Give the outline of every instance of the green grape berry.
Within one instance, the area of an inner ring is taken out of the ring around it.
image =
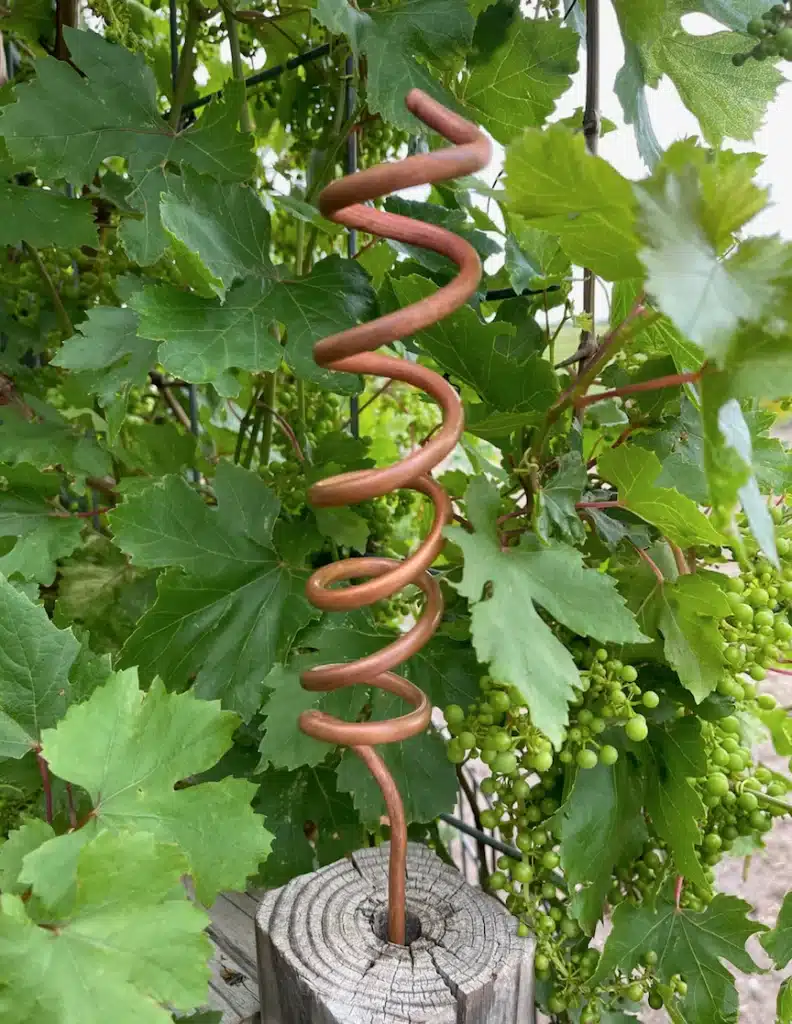
[[[627,722],[625,726],[625,732],[629,739],[635,742],[641,742],[647,738],[648,734],[648,728],[646,720],[643,715],[636,715]]]

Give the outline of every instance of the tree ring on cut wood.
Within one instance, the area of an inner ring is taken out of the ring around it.
[[[533,939],[517,937],[515,920],[496,899],[474,888],[426,847],[410,843],[407,876],[408,946],[395,946],[384,939],[388,873],[388,847],[386,843],[299,878],[264,896],[256,917],[262,1024],[494,1024],[529,1024],[533,1019]]]

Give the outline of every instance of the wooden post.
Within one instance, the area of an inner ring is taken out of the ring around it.
[[[409,845],[407,880],[408,946],[394,946],[385,940],[388,845],[362,851],[311,874],[300,876],[263,897],[256,918],[262,1024],[534,1024],[533,960],[534,940],[517,936],[516,921],[496,899],[471,886],[425,846]]]

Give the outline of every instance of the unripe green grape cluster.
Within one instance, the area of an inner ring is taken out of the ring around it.
[[[660,694],[641,681],[653,678],[651,666],[626,664],[614,654],[577,637],[563,637],[580,670],[581,692],[570,708],[570,724],[560,750],[554,752],[549,740],[533,725],[521,690],[484,675],[479,681],[479,698],[466,707],[451,705],[444,710],[450,735],[446,754],[455,765],[477,757],[491,768],[480,787],[490,806],[480,812],[480,823],[520,850],[521,860],[502,855],[488,883],[519,921],[520,932],[537,936],[536,966],[540,1004],[556,1019],[566,1020],[567,1011],[580,1011],[580,1023],[598,1024],[605,1011],[646,999],[652,1008],[661,1008],[664,998],[683,998],[687,985],[682,976],[661,987],[653,971],[658,957],[650,953],[641,968],[627,975],[617,972],[594,989],[590,984],[599,957],[573,917],[562,868],[555,815],[559,808],[568,771],[615,765],[626,746],[646,740],[651,719],[660,713],[662,720],[692,713],[659,686]],[[734,612],[719,624],[725,642],[723,675],[717,686],[717,699],[728,701],[721,719],[700,721],[707,758],[707,773],[692,781],[704,806],[696,848],[706,885],[685,882],[678,896],[682,910],[703,911],[713,898],[714,868],[739,842],[752,847],[772,828],[774,817],[787,812],[788,780],[758,763],[744,741],[741,715],[760,716],[776,707],[773,696],[756,692],[767,668],[787,650],[792,633],[787,614],[792,597],[785,573],[792,554],[779,513],[774,513],[779,527],[780,572],[754,551],[739,578],[723,581]],[[648,820],[649,837],[638,857],[614,870],[607,898],[611,908],[624,901],[639,904],[677,874],[671,851]]]
[[[747,52],[734,54],[732,58],[734,65],[740,67],[750,58],[760,61],[775,57],[781,57],[787,60],[792,60],[792,11],[787,3],[778,3],[761,16],[750,20],[746,29],[747,33],[758,40],[753,49]]]

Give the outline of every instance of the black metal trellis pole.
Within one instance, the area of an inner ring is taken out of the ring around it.
[[[345,66],[345,119],[347,123],[354,109],[356,97],[353,78],[355,66],[354,58],[351,53],[346,59]],[[348,133],[345,145],[345,174],[355,173],[358,169],[358,132],[352,128]],[[359,438],[359,398],[356,394],[350,397],[350,432],[355,439]],[[349,228],[347,236],[347,254],[349,259],[355,258],[357,251],[357,229]]]
[[[175,95],[179,66],[178,9],[178,0],[169,0],[169,44],[171,81],[172,91]],[[197,437],[199,432],[197,391],[195,383],[189,383],[188,388],[189,418],[191,433]],[[191,473],[194,483],[200,482],[200,474],[197,467],[193,467]]]

